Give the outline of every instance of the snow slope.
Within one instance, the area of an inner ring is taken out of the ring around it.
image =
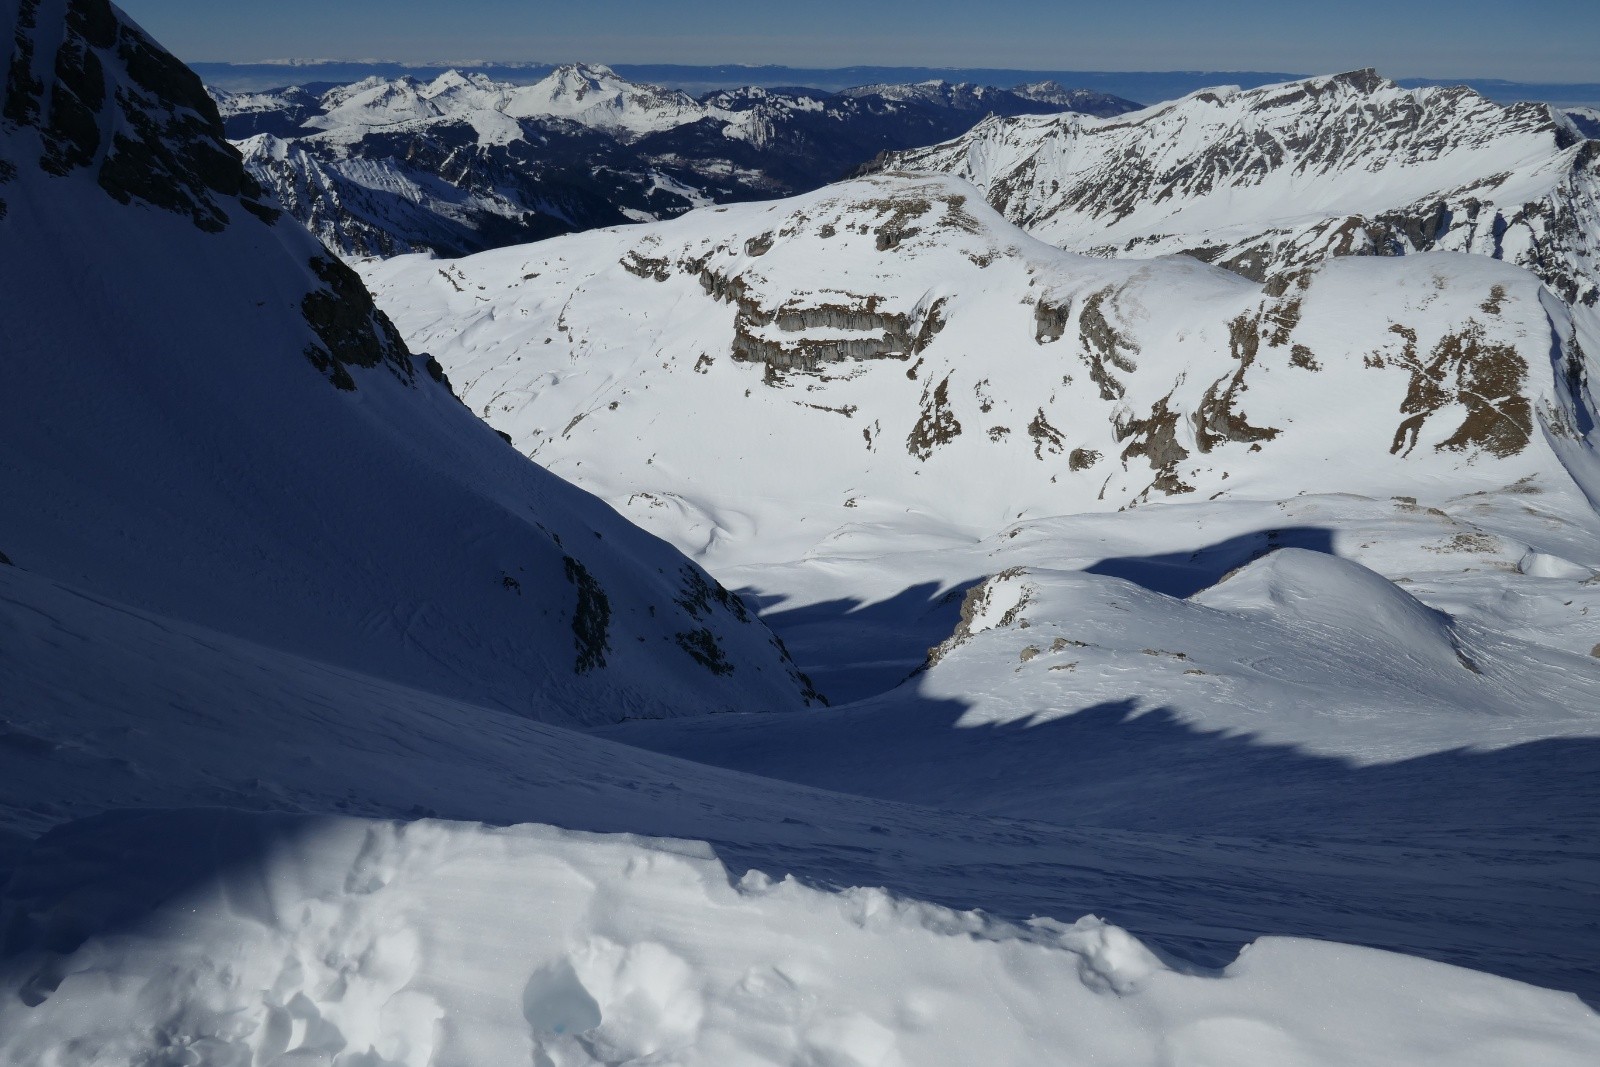
[[[0,1008],[0,1055],[12,1062],[65,1062],[344,1063],[725,1064],[938,1065],[1053,1063],[1262,1065],[1588,1063],[1600,1048],[1600,1021],[1573,998],[1406,957],[1309,941],[1265,939],[1220,974],[1170,968],[1122,930],[1088,917],[1068,926],[1042,918],[1020,926],[862,890],[832,893],[752,874],[734,883],[707,848],[691,842],[593,837],[534,826],[499,830],[464,824],[203,815],[103,819],[47,839],[40,859],[57,861],[26,882],[12,936],[40,947],[12,958],[11,974],[37,969]],[[196,855],[202,876],[139,858],[172,836],[216,842]],[[143,921],[87,937],[65,958],[44,946],[62,943],[61,921],[91,933],[108,915]]]
[[[1583,135],[1588,138],[1593,139],[1600,137],[1600,109],[1583,107],[1565,109],[1563,113],[1569,118]]]
[[[1578,429],[1593,425],[1586,352],[1600,347],[1530,273],[1480,257],[1438,254],[1395,260],[1337,260],[1265,287],[1186,258],[1109,262],[1065,253],[1027,237],[952,178],[891,175],[853,181],[784,202],[702,211],[669,223],[586,234],[444,263],[413,257],[363,265],[364,276],[410,340],[448,366],[467,404],[554,471],[587,485],[639,522],[719,567],[797,559],[839,531],[883,524],[982,538],[1015,519],[1121,508],[1159,499],[1273,499],[1346,489],[1380,497],[1497,488],[1531,476],[1554,476],[1572,490],[1557,449],[1593,484],[1593,458]]]
[[[1436,253],[1393,259],[1340,259],[1265,286],[1186,258],[1111,262],[1073,255],[1026,237],[951,178],[883,175],[776,204],[707,209],[666,224],[587,234],[447,263],[409,258],[361,266],[404,332],[451,367],[468,403],[530,452],[701,559],[726,583],[744,589],[840,708],[776,721],[744,716],[618,725],[604,736],[695,761],[843,793],[1063,826],[1230,836],[1277,860],[1315,865],[1332,837],[1417,850],[1403,871],[1476,870],[1439,896],[1476,897],[1502,878],[1493,852],[1514,839],[1553,859],[1600,825],[1593,773],[1600,701],[1600,524],[1595,515],[1589,327],[1527,271],[1483,257]],[[1565,875],[1540,874],[1550,916],[1588,912],[1597,875],[1581,861]],[[1395,891],[1376,853],[1362,870]],[[1344,908],[1332,897],[1312,908],[1325,921]],[[1010,591],[975,602],[971,589]]]
[[[14,66],[0,151],[7,161],[0,226],[0,290],[7,292],[7,386],[0,398],[0,550],[9,564],[92,593],[347,668],[557,721],[609,721],[628,714],[804,706],[807,692],[768,631],[694,566],[593,499],[526,462],[458,404],[435,362],[410,355],[354,276],[296,224],[259,200],[195,78],[102,3],[28,5],[41,42],[62,38],[59,72],[27,92],[27,66]],[[44,71],[55,58],[42,47],[12,60]]]
[[[1103,120],[1079,116],[993,118],[944,145],[885,155],[875,167],[955,173],[979,186],[990,203],[1034,235],[1065,248],[1104,255],[1152,256],[1185,252],[1259,279],[1334,255],[1391,255],[1430,249],[1464,251],[1513,262],[1534,271],[1568,302],[1593,306],[1600,297],[1600,151],[1584,140],[1572,120],[1543,104],[1495,104],[1465,87],[1403,89],[1368,70],[1243,91],[1229,87],[1208,90],[1128,115]]]

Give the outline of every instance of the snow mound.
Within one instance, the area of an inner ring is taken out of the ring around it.
[[[7,890],[7,954],[0,979],[0,1060],[75,1065],[139,1062],[413,1067],[449,1063],[758,1065],[799,1063],[849,1067],[930,1067],[1075,1061],[1126,1064],[1225,1062],[1238,1067],[1396,1062],[1418,1065],[1589,1064],[1600,1054],[1600,1019],[1572,996],[1378,951],[1289,939],[1261,939],[1219,974],[1174,971],[1123,931],[1089,916],[1069,925],[1041,918],[1019,926],[859,888],[830,892],[752,872],[735,882],[704,844],[579,834],[534,825],[500,829],[430,820],[413,824],[186,812],[106,816],[54,832]]]
[[[1400,652],[1439,671],[1450,672],[1460,667],[1476,672],[1478,668],[1466,654],[1448,616],[1425,605],[1392,582],[1360,564],[1329,554],[1290,547],[1277,550],[1229,575],[1221,584],[1194,597],[1196,602],[1215,608],[1239,612],[1264,612],[1286,627],[1295,627],[1314,641],[1314,634],[1345,635],[1373,652]]]

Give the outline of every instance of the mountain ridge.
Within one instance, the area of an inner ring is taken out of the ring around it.
[[[1600,144],[1584,140],[1573,120],[1546,105],[1523,103],[1502,107],[1467,89],[1404,89],[1369,69],[1247,90],[1231,87],[1208,90],[1116,119],[994,118],[947,144],[882,156],[863,171],[894,169],[949,171],[974,182],[1008,218],[1056,245],[1093,254],[1143,257],[1183,252],[1260,280],[1333,255],[1390,255],[1428,249],[1460,250],[1506,259],[1532,269],[1570,304],[1593,308],[1600,297]]]
[[[809,190],[836,178],[886,147],[928,143],[969,128],[982,114],[1056,111],[1068,105],[1107,114],[1139,106],[1104,94],[1082,93],[1065,103],[974,85],[873,86],[843,94],[743,87],[691,97],[679,91],[629,82],[602,65],[568,64],[530,85],[494,82],[479,74],[446,71],[432,80],[371,78],[315,94],[296,89],[250,94],[213,93],[253,175],[330,246],[346,256],[385,255],[424,250],[456,255],[576,230],[665,217],[708,203],[763,199]]]

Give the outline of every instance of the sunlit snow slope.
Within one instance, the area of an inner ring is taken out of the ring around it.
[[[1592,413],[1586,352],[1600,345],[1528,272],[1481,257],[1439,254],[1399,259],[1336,259],[1262,285],[1186,258],[1110,262],[1063,252],[1024,235],[957,179],[882,175],[785,201],[702,211],[669,223],[591,233],[444,263],[412,257],[364,266],[365,275],[410,341],[447,365],[467,404],[553,470],[592,488],[641,523],[717,564],[793,559],[843,530],[882,524],[985,536],[1018,518],[1116,509],[1153,500],[1280,499],[1307,491],[1427,496],[1438,486],[1487,490],[1537,476],[1570,485],[1562,456],[1583,483],[1598,486],[1584,439]]]
[[[1567,922],[1587,912],[1600,870],[1571,846],[1600,826],[1593,772],[1600,729],[1600,523],[1595,519],[1591,326],[1525,269],[1452,253],[1332,260],[1261,285],[1187,257],[1113,262],[1066,253],[1021,234],[954,178],[882,175],[781,203],[699,211],[672,223],[584,235],[452,262],[408,258],[362,267],[408,337],[452,368],[468,403],[525,449],[677,543],[751,596],[840,708],[771,722],[745,717],[623,724],[606,735],[692,760],[858,795],[1063,825],[1230,835],[1251,855],[1326,855],[1334,838],[1375,846],[1366,873],[1390,900],[1405,876],[1475,866],[1446,897],[1459,903],[1510,884],[1492,852],[1513,839],[1551,859],[1508,875],[1546,902],[1532,925],[1587,955],[1600,946]],[[1440,903],[1417,928],[1460,938],[1457,905]],[[1329,897],[1309,908],[1327,922],[1345,909]],[[1416,849],[1414,862],[1377,858],[1389,847]]]
[[[1224,86],[1109,120],[1077,116],[993,118],[947,144],[885,156],[880,168],[946,171],[973,181],[1007,218],[1060,247],[1106,255],[1152,256],[1183,251],[1258,279],[1333,255],[1392,255],[1431,249],[1464,251],[1516,263],[1536,272],[1566,301],[1594,307],[1600,296],[1600,145],[1585,139],[1578,120],[1542,104],[1497,105],[1465,87],[1404,89],[1367,70],[1244,91]]]

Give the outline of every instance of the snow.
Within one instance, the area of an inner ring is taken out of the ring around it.
[[[1570,434],[1594,404],[1560,367],[1591,328],[1524,271],[1486,258],[1443,253],[1329,262],[1279,293],[1185,258],[1130,262],[1086,259],[1040,244],[984,207],[971,188],[948,178],[880,176],[773,205],[734,205],[634,229],[596,232],[454,261],[457,294],[423,262],[401,258],[362,268],[403,331],[449,366],[467,402],[526,451],[677,545],[752,599],[839,708],[793,717],[730,716],[606,727],[603,736],[706,764],[847,794],[1031,822],[1233,837],[1280,861],[1320,866],[1289,840],[1325,855],[1331,834],[1419,850],[1404,871],[1475,867],[1457,883],[1477,895],[1508,836],[1559,853],[1595,825],[1600,802],[1588,782],[1600,706],[1600,528],[1592,506],[1593,446]],[[1429,354],[1466,326],[1511,353],[1536,429],[1517,450],[1448,445],[1466,412],[1449,402],[1427,417],[1417,442],[1395,441],[1413,387],[1405,331]],[[905,315],[914,335],[938,300],[944,326],[913,356],[822,363],[815,372],[779,371],[731,357],[742,335],[824,345],[848,333],[828,306]],[[1262,325],[1239,412],[1277,436],[1198,445],[1192,412],[1240,367],[1233,324],[1244,313]],[[1164,403],[1173,412],[1181,490],[1169,494],[1120,428]],[[1102,359],[1121,395],[1099,396],[1082,309],[1100,300],[1129,368]],[[907,441],[941,382],[961,432],[918,458]],[[1555,942],[1575,935],[1564,917],[1584,914],[1592,871],[1563,883],[1561,907],[1530,921]],[[1069,309],[1059,339],[1039,332],[1038,305]],[[899,212],[919,231],[881,248],[883,229]],[[1501,974],[1521,947],[1473,957]],[[1461,937],[1460,923],[1414,922],[1444,940]],[[705,290],[708,276],[744,302],[723,302]],[[785,331],[776,314],[820,312]],[[1070,462],[1077,448],[1101,453],[1083,470]],[[664,282],[627,265],[663,263]],[[1026,432],[1036,415],[1062,439]],[[1297,343],[1313,353],[1315,369],[1291,359]]]
[[[682,93],[628,82],[603,65],[570,64],[558,68],[536,83],[524,86],[494,82],[483,75],[448,71],[426,84],[410,77],[386,81],[376,77],[328,91],[321,100],[325,113],[307,120],[306,126],[325,131],[323,138],[354,142],[374,130],[424,125],[446,118],[460,118],[473,124],[485,144],[502,144],[522,137],[517,120],[527,118],[557,118],[635,135],[668,129],[706,117],[709,111]],[[248,107],[253,101],[240,99],[233,110]]]
[[[1296,494],[1353,490],[1376,497],[1488,490],[1561,468],[1540,431],[1507,456],[1447,445],[1467,412],[1449,404],[1427,419],[1415,444],[1396,437],[1412,382],[1403,330],[1414,332],[1417,353],[1440,353],[1464,327],[1519,353],[1530,412],[1564,410],[1572,402],[1550,367],[1552,337],[1570,338],[1575,325],[1566,309],[1545,306],[1531,275],[1481,257],[1441,255],[1329,262],[1284,296],[1188,259],[1108,262],[1065,254],[1031,239],[984,206],[969,186],[947,178],[884,177],[851,182],[773,205],[738,205],[656,225],[579,235],[456,261],[464,292],[456,292],[427,260],[402,258],[363,267],[366,279],[409,339],[445,363],[467,403],[560,476],[574,478],[713,568],[798,559],[859,522],[930,523],[980,539],[1014,519],[1110,510],[1163,497],[1150,460],[1127,457],[1129,420],[1152,417],[1163,403],[1179,415],[1174,433],[1185,454],[1171,470],[1191,498],[1282,499]],[[920,331],[937,303],[944,324],[915,355],[833,363],[764,386],[761,367],[729,357],[740,337],[781,341],[797,351],[882,334],[893,314]],[[1251,425],[1276,430],[1269,440],[1199,443],[1190,418],[1235,370],[1233,325],[1240,315],[1259,317],[1263,339],[1239,406]],[[906,442],[941,386],[961,432],[920,458]],[[1127,343],[1122,370],[1083,341],[1085,307],[1095,300]],[[735,279],[768,319],[737,326],[740,310],[704,291],[707,276]],[[876,247],[898,204],[913,212],[914,235],[892,249]],[[1040,331],[1039,308],[1063,308],[1066,335],[1054,341]],[[666,281],[628,273],[629,261],[667,262]],[[846,322],[826,310],[870,303],[875,310]],[[640,505],[654,497],[683,501],[683,512]],[[1499,314],[1482,311],[1494,291],[1509,293]],[[758,256],[747,249],[764,234],[774,247]],[[1114,378],[1109,397],[1093,383],[1096,373]],[[1364,468],[1359,481],[1328,450]],[[783,316],[815,314],[797,326]],[[1071,463],[1076,449],[1094,461]]]
[[[49,1065],[798,1064],[820,1067],[968,1064],[1590,1064],[1600,1057],[1593,913],[1599,875],[1600,471],[1593,453],[1595,321],[1513,265],[1450,253],[1337,262],[1264,286],[1189,259],[1110,262],[1065,253],[1016,229],[959,179],[892,176],[453,261],[414,257],[361,265],[417,353],[406,357],[304,230],[199,181],[229,219],[216,233],[138,197],[119,204],[87,168],[44,174],[37,130],[4,126],[0,265],[12,359],[0,414],[0,1062]],[[341,89],[335,103],[402,127],[494,85],[451,76]],[[584,67],[546,87],[572,114],[609,113],[608,70]],[[774,630],[839,701],[816,708]],[[343,389],[314,357],[324,341],[347,356]],[[44,38],[65,24],[66,0],[40,5]],[[116,84],[117,106],[172,111]],[[219,148],[174,127],[178,149]]]
[[[220,233],[202,233],[188,218],[144,204],[120,205],[83,172],[55,178],[28,161],[3,193],[10,209],[0,231],[0,288],[8,293],[7,352],[20,368],[0,397],[0,496],[8,502],[0,549],[18,568],[55,579],[88,594],[217,630],[299,656],[551,721],[750,707],[752,698],[780,711],[805,704],[769,632],[716,600],[691,610],[678,604],[696,579],[682,556],[507,448],[414,359],[408,375],[392,363],[352,368],[356,389],[337,389],[304,354],[319,339],[308,324],[305,295],[325,288],[310,264],[328,253],[291,219],[269,227],[233,202],[230,225]],[[579,669],[579,565],[606,602],[588,669]],[[683,648],[676,635],[703,630],[731,658],[736,673],[715,674]]]
[[[1251,250],[1246,269],[1274,271],[1353,251],[1392,254],[1424,247],[1474,252],[1523,264],[1551,281],[1577,285],[1568,300],[1599,285],[1600,214],[1596,214],[1596,156],[1572,137],[1571,124],[1543,104],[1500,106],[1464,88],[1403,89],[1365,71],[1253,89],[1217,88],[1108,120],[1075,115],[987,119],[967,134],[943,145],[895,154],[885,168],[954,173],[975,183],[1013,221],[1062,248],[1108,255],[1152,256],[1201,249],[1223,261]]]
[[[184,1057],[206,1063],[305,1062],[612,1064],[626,1063],[899,1065],[1170,1062],[1251,1065],[1589,1063],[1600,1044],[1600,1022],[1574,998],[1388,953],[1291,939],[1263,939],[1222,972],[1174,970],[1118,928],[1088,916],[1069,925],[1042,919],[1016,925],[859,889],[833,892],[752,874],[734,882],[704,844],[579,834],[535,826],[494,829],[471,824],[245,817],[221,813],[100,819],[47,839],[44,856],[76,865],[47,867],[30,885],[34,905],[64,893],[86,938],[66,962],[37,950],[12,960],[19,973],[38,966],[25,994],[0,1006],[0,1055],[12,1062],[51,1062],[64,1045],[84,1065]],[[212,840],[191,870],[141,861],[159,841]],[[45,907],[29,915],[22,937],[48,930],[59,913]]]

